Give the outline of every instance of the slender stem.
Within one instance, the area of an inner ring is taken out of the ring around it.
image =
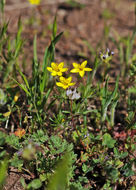
[[[136,1],[135,3],[135,30],[136,28]]]
[[[111,120],[110,118],[111,122],[111,125],[113,128],[114,124],[115,112],[115,107],[114,105],[111,109]]]
[[[74,116],[72,112],[72,103],[73,103],[71,99],[70,104],[70,109],[72,117],[71,119],[73,128],[75,129],[80,141],[80,142],[84,148],[86,150],[88,147],[87,148],[81,138],[76,126],[75,122],[74,121]]]
[[[37,107],[35,103],[35,98],[33,102],[34,106],[34,107],[36,111],[36,113],[39,123],[41,123],[41,120],[38,112]]]

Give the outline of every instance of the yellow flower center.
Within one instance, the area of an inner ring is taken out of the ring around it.
[[[80,72],[81,71],[83,71],[83,69],[81,65],[79,67]]]
[[[57,73],[58,72],[61,70],[58,68],[55,69]]]
[[[56,72],[60,72],[60,69],[57,64],[54,69]]]
[[[64,85],[68,85],[68,82],[64,81],[63,82]]]

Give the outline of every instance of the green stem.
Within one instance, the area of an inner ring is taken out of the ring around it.
[[[111,123],[112,128],[114,125],[115,112],[115,107],[114,105],[111,109],[111,119],[110,117]]]

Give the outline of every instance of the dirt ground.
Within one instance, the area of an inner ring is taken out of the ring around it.
[[[134,2],[129,0],[81,0],[77,1],[85,4],[84,8],[73,7],[65,3],[67,0],[43,0],[40,6],[36,8],[25,1],[18,0],[18,2],[14,0],[8,0],[6,8],[6,18],[10,21],[9,28],[9,34],[15,34],[17,29],[17,23],[19,16],[21,16],[23,25],[23,36],[25,40],[25,57],[30,63],[33,52],[32,48],[33,38],[36,33],[38,37],[38,55],[40,60],[42,61],[45,48],[50,42],[51,30],[52,25],[55,14],[57,13],[58,32],[64,31],[63,37],[57,45],[56,52],[56,61],[65,61],[67,64],[67,61],[70,65],[72,61],[79,61],[79,58],[83,56],[89,59],[91,58],[88,48],[83,41],[88,41],[90,45],[94,48],[96,48],[96,46],[104,37],[104,28],[105,24],[111,27],[110,35],[114,37],[116,31],[122,36],[126,35],[132,31],[134,26],[135,21],[134,16]],[[30,73],[31,67],[31,62],[30,64],[30,68],[27,67],[26,72]],[[117,54],[117,49],[111,47],[113,51]],[[113,45],[108,44],[109,47]],[[89,64],[93,67],[92,63]]]
[[[31,68],[31,60],[33,53],[33,46],[32,48],[34,34],[37,34],[38,56],[39,60],[42,60],[45,48],[50,42],[51,30],[52,25],[55,14],[57,13],[58,32],[64,31],[64,34],[60,42],[57,44],[55,61],[65,61],[68,65],[75,61],[81,62],[80,61],[84,57],[91,60],[91,55],[84,41],[88,41],[91,46],[95,49],[99,41],[101,41],[104,37],[104,28],[105,24],[111,27],[110,35],[114,35],[116,30],[121,36],[127,35],[132,32],[135,23],[134,10],[134,1],[128,0],[80,0],[77,2],[83,3],[85,7],[72,7],[71,5],[67,4],[65,0],[43,0],[40,6],[36,7],[32,6],[25,0],[7,0],[5,10],[5,17],[9,22],[9,35],[16,35],[18,18],[21,16],[22,21],[23,25],[23,37],[25,40],[24,57],[22,58],[27,60],[27,65],[24,70],[29,75]],[[6,184],[3,190],[22,190],[20,182],[21,174],[14,170],[10,169]],[[112,44],[107,42],[108,46],[117,54],[117,50]],[[89,63],[92,68],[94,63]],[[26,179],[28,176],[26,174]]]

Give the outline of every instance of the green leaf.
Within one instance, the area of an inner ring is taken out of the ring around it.
[[[116,160],[115,164],[117,168],[121,168],[124,164],[122,161],[118,160]]]
[[[2,13],[3,15],[4,12],[4,8],[6,0],[5,2],[5,0],[1,0],[0,3],[0,10]]]
[[[85,174],[88,170],[88,166],[87,165],[83,163],[82,168],[82,169]]]
[[[107,110],[109,105],[113,103],[112,101],[114,101],[117,97],[118,94],[117,93],[118,88],[119,76],[118,76],[116,80],[114,91],[112,93],[111,92],[109,96],[108,85],[109,77],[106,81],[106,83],[104,89],[102,89],[102,122],[104,122],[107,114]]]
[[[24,189],[26,189],[26,185],[25,180],[22,176],[20,180],[20,181]]]
[[[20,18],[19,17],[18,24],[18,29],[16,37],[16,41],[15,48],[14,58],[17,58],[21,49],[22,46],[24,42],[21,38],[22,28],[22,23]]]
[[[27,189],[39,189],[42,185],[42,181],[41,183],[40,179],[35,179],[30,183],[28,184]]]
[[[131,189],[132,190],[136,190],[136,186],[132,186]]]
[[[57,26],[56,17],[58,16],[55,16],[53,26],[53,32],[52,30],[53,36],[53,40],[55,38],[57,31]]]
[[[119,171],[117,169],[113,168],[108,170],[110,171],[108,173],[114,182],[117,180],[118,180],[119,176]]]
[[[33,48],[34,58],[34,62],[37,63],[38,62],[37,53],[37,36],[35,35],[33,43]]]
[[[60,32],[55,38],[52,42],[52,43],[55,47],[56,44],[60,39],[63,33],[64,32]]]
[[[8,165],[8,162],[5,158],[5,160],[0,162],[0,190],[4,182],[6,175],[6,173]]]
[[[21,84],[18,82],[13,78],[11,79],[13,79],[15,83],[17,83],[20,88],[29,96],[31,96],[30,92],[28,91],[26,87],[22,84]]]
[[[132,163],[130,162],[128,163],[126,163],[121,169],[122,172],[123,170],[123,174],[126,178],[127,177],[133,176],[135,172],[132,170]]]
[[[67,177],[69,169],[70,159],[70,153],[66,153],[62,160],[60,162],[57,166],[57,168],[54,174],[51,176],[48,187],[47,189],[50,190],[65,190],[68,182],[67,181]]]
[[[26,86],[29,91],[30,91],[30,88],[29,83],[26,77],[22,72],[18,66],[18,70]]]
[[[0,146],[4,145],[5,143],[6,134],[0,131]]]
[[[4,157],[5,155],[6,157],[6,150],[5,150],[1,152],[0,153],[0,158]]]
[[[54,60],[54,56],[55,46],[56,44],[59,40],[63,33],[62,31],[61,33],[60,33],[54,38],[49,47],[45,49],[43,64],[43,73],[42,78],[40,84],[40,88],[41,94],[43,93],[46,85],[47,85],[47,81],[49,80],[47,68],[48,65],[49,67],[48,63],[49,64]]]
[[[105,146],[107,146],[109,148],[113,148],[116,141],[116,140],[113,139],[110,134],[106,133],[103,135],[102,145]]]
[[[12,147],[16,149],[18,149],[22,148],[22,144],[20,143],[19,142],[19,137],[18,137],[13,134],[9,136],[8,134],[6,137],[6,143]]]
[[[40,83],[40,87],[41,95],[44,91],[44,90],[46,83],[48,75],[47,67],[48,63],[49,53],[48,52],[48,48],[46,48],[45,51],[44,55],[43,66],[42,65],[43,69],[43,72],[42,79]]]
[[[34,142],[41,143],[43,143],[48,140],[48,136],[45,134],[43,130],[37,130],[37,132],[32,134],[32,136],[31,136]]]
[[[122,152],[119,157],[122,159],[128,156],[128,152]]]
[[[113,151],[114,149],[114,155],[117,157],[119,157],[120,153],[119,154],[118,148],[114,147]]]

